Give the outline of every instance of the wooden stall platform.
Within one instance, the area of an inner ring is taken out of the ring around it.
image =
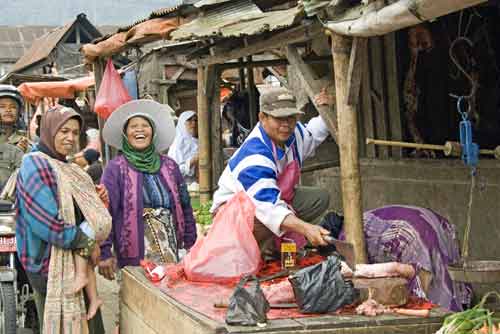
[[[160,334],[169,333],[181,334],[242,333],[300,333],[329,334],[345,333],[362,334],[388,334],[392,333],[405,334],[430,334],[435,332],[441,325],[446,312],[440,309],[433,309],[429,318],[420,318],[397,315],[384,315],[376,317],[352,316],[338,316],[332,315],[295,319],[270,320],[265,328],[229,326],[222,322],[215,321],[200,313],[193,310],[177,301],[163,292],[148,281],[139,267],[127,267],[123,272],[123,277],[120,296],[121,315],[120,320],[120,329],[122,334]]]

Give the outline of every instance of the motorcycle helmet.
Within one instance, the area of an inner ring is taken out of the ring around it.
[[[0,98],[7,97],[14,99],[14,100],[18,103],[20,111],[23,107],[23,103],[24,105],[23,99],[20,93],[15,86],[10,85],[0,84]]]
[[[24,129],[26,128],[24,120],[23,121],[22,117],[24,106],[24,101],[22,96],[16,87],[12,85],[0,84],[0,98],[6,98],[4,97],[12,98],[18,105],[19,106],[18,117],[16,124],[16,128],[20,129]]]

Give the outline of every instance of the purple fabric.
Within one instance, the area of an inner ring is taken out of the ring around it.
[[[176,216],[177,240],[183,240],[184,232],[185,228],[185,224],[178,187],[173,178],[174,173],[176,168],[179,169],[178,165],[173,160],[169,158],[162,162],[162,168],[159,170],[164,179],[167,183],[168,187],[171,191],[175,208],[174,211]]]
[[[369,263],[381,263],[394,261],[413,265],[417,271],[423,269],[432,274],[432,279],[427,296],[422,289],[419,279],[415,277],[410,283],[410,288],[413,294],[427,298],[432,302],[453,311],[462,311],[462,304],[470,304],[472,293],[469,285],[452,281],[447,270],[448,265],[459,261],[460,257],[455,228],[443,217],[428,209],[410,206],[391,205],[364,212],[364,229]]]
[[[112,230],[109,237],[101,246],[101,261],[112,256],[111,247],[114,246],[119,268],[129,265],[139,265],[140,260],[144,258],[144,225],[142,217],[143,205],[142,187],[143,183],[143,174],[134,170],[123,156],[119,156],[109,162],[103,174],[102,181],[108,191],[110,200],[110,210],[113,220]],[[191,206],[189,200],[181,200],[186,196],[180,196],[179,191],[185,190],[184,180],[176,163],[165,155],[161,157],[162,166],[160,170],[160,180],[175,203],[171,209],[177,228],[179,247],[190,248],[196,240],[196,226]]]

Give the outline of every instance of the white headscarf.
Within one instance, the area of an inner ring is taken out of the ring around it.
[[[198,139],[192,136],[186,129],[186,121],[197,114],[193,111],[184,111],[179,117],[176,129],[176,136],[168,152],[168,156],[175,160],[178,164],[184,177],[190,177],[194,176],[194,166],[190,166],[190,161],[198,152]]]

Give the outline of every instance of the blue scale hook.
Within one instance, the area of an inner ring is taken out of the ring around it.
[[[457,103],[457,107],[458,111],[462,118],[462,120],[460,123],[460,143],[462,148],[462,152],[461,157],[465,164],[473,169],[477,166],[479,157],[479,145],[473,142],[472,127],[471,123],[468,119],[468,113],[461,110],[465,97],[459,97]]]

